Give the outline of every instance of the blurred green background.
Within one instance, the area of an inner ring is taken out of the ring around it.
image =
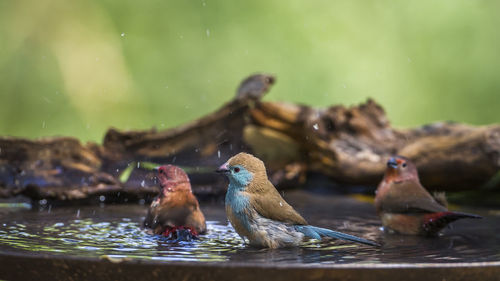
[[[124,129],[167,128],[192,120],[214,110],[233,97],[239,81],[251,73],[262,71],[277,75],[277,83],[265,100],[288,101],[323,107],[334,104],[354,105],[372,97],[384,106],[392,123],[399,127],[408,127],[441,120],[451,120],[475,124],[500,123],[500,2],[461,0],[433,1],[170,1],[53,0],[26,1],[0,0],[0,135],[35,137],[58,135],[76,136],[83,140],[101,141],[108,126]]]

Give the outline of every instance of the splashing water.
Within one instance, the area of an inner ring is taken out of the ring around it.
[[[274,250],[252,248],[245,245],[232,227],[228,227],[223,204],[202,205],[202,209],[209,221],[207,221],[208,233],[197,240],[188,242],[170,243],[163,236],[151,235],[140,227],[147,209],[145,205],[105,205],[101,207],[88,206],[76,208],[53,207],[50,214],[44,209],[35,211],[24,208],[0,208],[0,251],[5,252],[28,253],[33,252],[64,256],[126,258],[162,261],[209,262],[239,262],[263,264],[352,263],[405,263],[430,262],[435,263],[495,261],[500,259],[500,216],[491,216],[484,220],[455,223],[453,229],[448,230],[441,237],[428,238],[385,234],[379,230],[380,224],[373,212],[373,205],[346,197],[310,196],[295,192],[287,192],[286,199],[293,205],[299,206],[298,210],[308,219],[311,224],[334,229],[377,241],[383,245],[380,249],[336,240],[306,241],[300,247]]]

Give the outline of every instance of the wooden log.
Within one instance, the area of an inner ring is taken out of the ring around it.
[[[143,168],[140,164],[135,168],[125,182],[118,180],[127,167],[146,161],[161,164],[176,164],[188,169],[196,195],[210,197],[223,194],[227,184],[224,179],[211,171],[238,152],[243,151],[254,153],[266,162],[271,180],[279,187],[298,186],[306,181],[308,172],[321,173],[339,184],[376,186],[382,177],[386,160],[396,154],[407,156],[417,164],[423,184],[432,189],[455,191],[480,188],[500,171],[500,125],[494,125],[477,127],[454,123],[437,123],[413,129],[403,130],[392,128],[382,107],[371,99],[362,105],[352,107],[334,106],[326,108],[314,108],[302,105],[273,102],[261,102],[260,98],[267,92],[275,81],[273,76],[258,73],[243,81],[234,99],[215,112],[185,125],[162,131],[154,129],[143,131],[122,131],[111,128],[106,134],[102,145],[92,143],[82,144],[77,140],[69,137],[34,140],[6,137],[0,138],[0,197],[11,197],[21,194],[34,199],[83,200],[104,196],[109,200],[123,201],[151,198],[159,191],[154,172]],[[498,181],[489,184],[495,187],[499,187]]]
[[[391,128],[382,108],[371,99],[364,104],[349,108],[338,106],[331,107],[324,110],[316,110],[302,106],[274,103],[261,103],[252,110],[253,121],[263,130],[271,129],[291,139],[298,150],[305,152],[300,160],[308,170],[314,170],[329,176],[337,182],[359,185],[376,185],[380,180],[385,169],[385,160],[394,155],[403,155],[415,161],[424,185],[433,189],[452,190],[475,189],[487,183],[500,169],[500,126],[496,125],[476,127],[453,123],[437,123],[410,130],[400,130]]]

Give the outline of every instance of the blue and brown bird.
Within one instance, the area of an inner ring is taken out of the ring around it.
[[[227,216],[231,224],[243,240],[247,239],[252,246],[260,247],[275,248],[293,246],[298,246],[306,238],[321,239],[321,237],[330,237],[376,246],[376,243],[359,237],[323,228],[312,226],[283,199],[268,178],[264,163],[253,155],[245,153],[239,153],[231,158],[216,171],[227,175],[229,184],[225,200]]]
[[[446,226],[453,221],[464,218],[482,218],[479,216],[465,213],[448,211],[446,199],[444,194],[438,194],[434,197],[421,185],[416,166],[408,159],[402,156],[397,156],[388,159],[385,175],[382,181],[379,185],[376,191],[375,204],[376,210],[386,231],[399,233],[401,234],[430,236],[435,235]]]
[[[160,194],[155,198],[151,204],[143,224],[145,228],[151,228],[154,234],[160,234],[170,238],[182,239],[182,237],[190,238],[195,237],[206,232],[206,225],[205,218],[200,209],[198,201],[192,192],[190,182],[186,173],[179,167],[171,165],[158,167],[158,177],[161,188]]]

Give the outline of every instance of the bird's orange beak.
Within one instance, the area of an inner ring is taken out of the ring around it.
[[[225,163],[219,167],[216,171],[218,173],[228,173],[229,171],[228,164],[227,162]]]

